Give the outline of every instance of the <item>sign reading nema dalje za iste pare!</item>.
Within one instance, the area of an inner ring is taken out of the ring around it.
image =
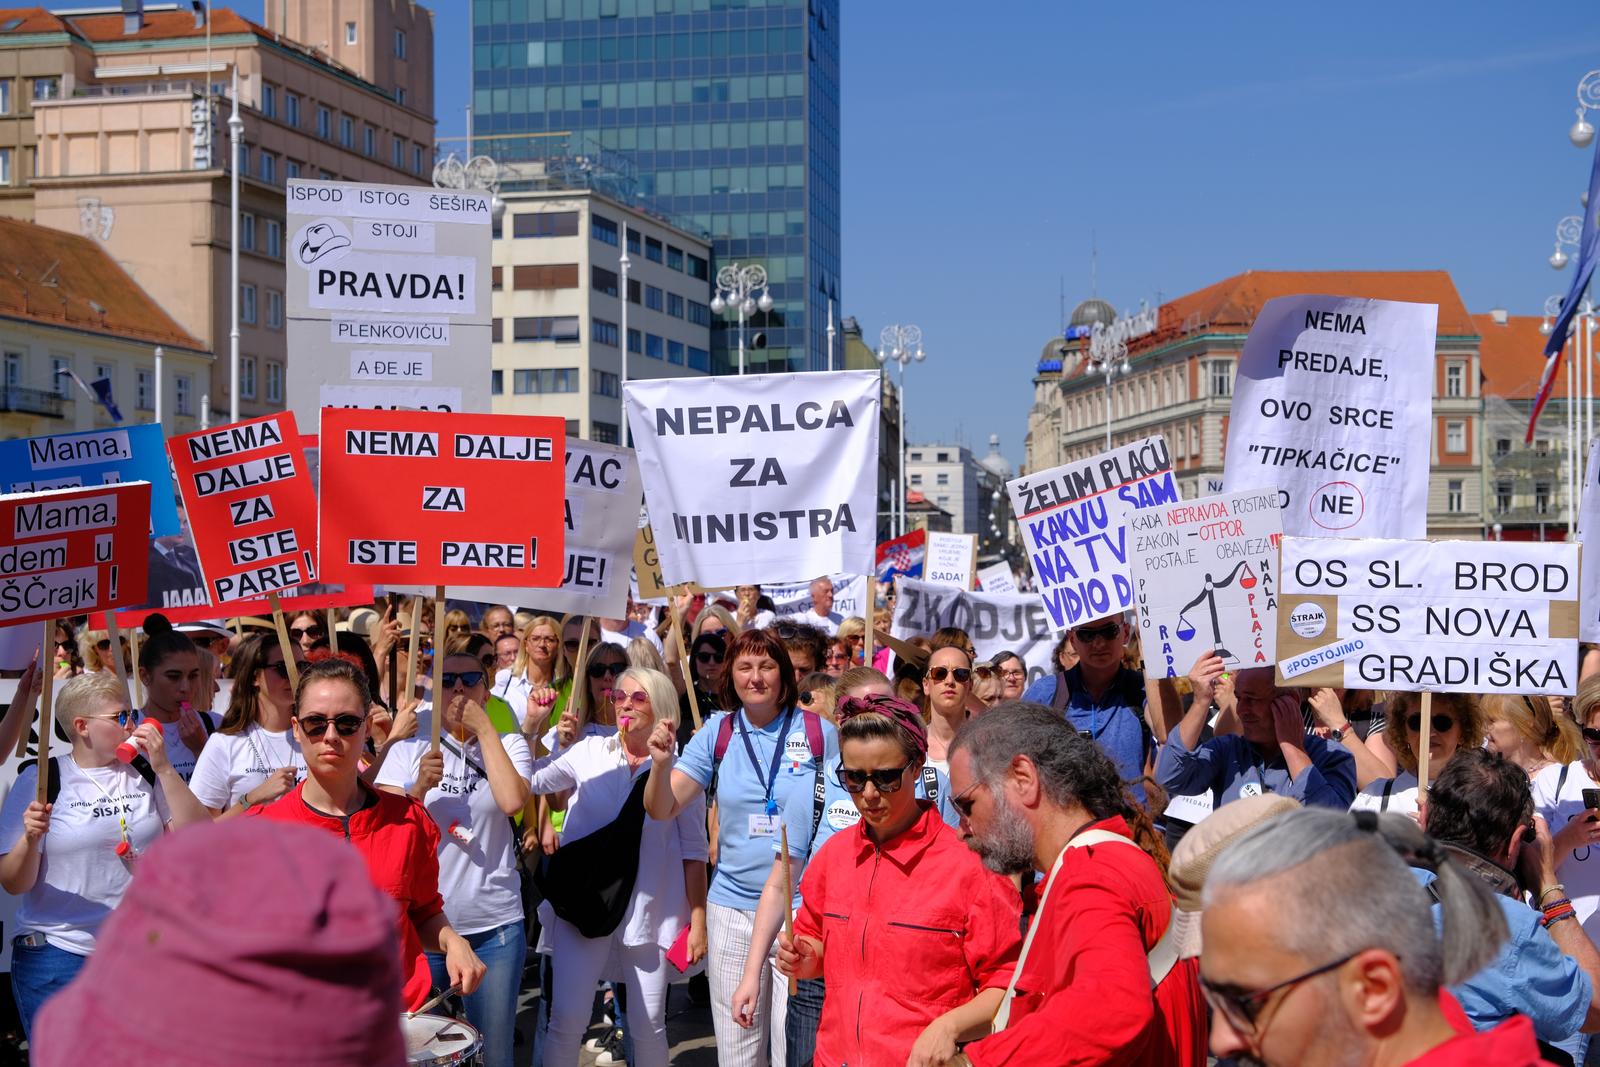
[[[317,411],[324,407],[382,408],[485,412],[489,406],[492,286],[488,283],[492,224],[489,195],[483,192],[291,179],[287,187],[289,245],[286,249],[288,345],[294,355],[288,379],[288,404],[305,427],[317,427]]]

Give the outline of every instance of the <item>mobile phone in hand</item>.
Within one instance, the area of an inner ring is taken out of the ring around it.
[[[1586,788],[1582,790],[1583,806],[1591,813],[1586,817],[1590,822],[1600,818],[1600,788]]]

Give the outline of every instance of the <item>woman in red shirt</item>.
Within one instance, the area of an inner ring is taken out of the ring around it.
[[[844,704],[839,717],[841,760],[836,774],[862,816],[857,824],[834,834],[817,852],[806,869],[793,935],[780,935],[779,970],[801,979],[824,978],[827,988],[816,1044],[815,1064],[860,1067],[905,1067],[926,1030],[940,1035],[933,1048],[985,1031],[1009,982],[1020,947],[1018,894],[1008,880],[991,872],[941,819],[935,805],[917,800],[914,789],[926,758],[927,732],[917,708],[895,697],[874,696]]]
[[[362,854],[374,883],[397,902],[401,965],[405,978],[401,999],[408,1010],[414,1010],[428,1000],[432,982],[425,951],[443,952],[449,980],[465,995],[474,991],[487,971],[466,940],[448,925],[438,887],[438,829],[424,808],[412,798],[371,788],[358,777],[368,731],[367,713],[372,703],[366,674],[342,659],[328,659],[313,664],[299,675],[294,723],[296,738],[307,763],[308,778],[262,812],[264,817],[316,826],[342,836]]]

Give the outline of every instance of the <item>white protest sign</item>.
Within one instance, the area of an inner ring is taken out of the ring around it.
[[[1576,691],[1579,545],[1573,543],[1495,542],[1304,538],[1285,536],[1283,540],[1278,646],[1281,675],[1293,673],[1295,684],[1381,690],[1569,695]]]
[[[923,576],[924,580],[965,589],[971,588],[976,551],[976,535],[928,531],[926,537],[926,549]]]
[[[955,626],[967,631],[980,661],[1009,650],[1019,656],[1027,666],[1029,683],[1056,670],[1051,657],[1057,638],[1047,612],[1037,596],[1029,594],[999,594],[961,590],[916,579],[899,578],[890,635],[897,638],[930,637],[942,627]]]
[[[1014,575],[1008,563],[1002,561],[977,570],[977,577],[983,592],[1014,594],[1019,592]]]
[[[1232,670],[1276,663],[1276,633],[1279,583],[1277,573],[1281,520],[1277,493],[1269,490],[1218,496],[1141,511],[1130,516],[1131,561],[1146,674],[1153,678],[1184,677],[1199,657],[1214,649]]]
[[[833,612],[846,618],[855,617],[868,618],[866,608],[869,589],[867,576],[840,574],[831,576],[834,593]],[[809,582],[781,584],[766,584],[761,586],[762,593],[773,600],[775,617],[802,616],[813,608]]]
[[[604,618],[624,618],[642,493],[638,465],[631,449],[568,437],[565,458],[565,564],[562,585],[553,589],[446,586],[447,598],[490,604],[522,603],[552,615],[581,614]],[[388,590],[432,597],[434,587],[388,586]]]
[[[1579,639],[1584,642],[1600,642],[1600,446],[1600,438],[1590,448],[1585,482],[1581,497],[1581,507],[1578,522],[1578,538],[1582,545],[1582,553]]]
[[[669,586],[691,581],[710,588],[809,580],[817,575],[861,571],[875,559],[880,376],[876,370],[630,381],[624,390],[627,415],[636,446],[663,579]]]
[[[492,296],[489,282],[491,235],[490,197],[484,192],[292,179],[287,183],[287,344],[294,357],[289,370],[287,402],[305,428],[315,431],[322,407],[393,408],[479,412],[489,411]]]
[[[1122,612],[1133,606],[1134,593],[1128,559],[1126,517],[1132,510],[1176,503],[1180,498],[1166,441],[1157,434],[1085,460],[1014,479],[1006,483],[1040,594],[1054,627],[1059,630]]]
[[[1226,492],[1268,489],[1280,491],[1285,533],[1297,536],[1419,538],[1426,536],[1432,394],[1435,369],[1437,305],[1307,294],[1268,300],[1253,324],[1238,362],[1224,468]]]

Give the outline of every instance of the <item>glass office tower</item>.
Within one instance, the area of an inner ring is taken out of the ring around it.
[[[588,173],[596,186],[712,238],[716,268],[757,262],[768,271],[774,308],[746,322],[747,366],[753,370],[813,370],[827,368],[829,299],[837,323],[840,295],[839,0],[473,0],[473,151],[503,161],[544,160],[568,176]],[[736,364],[737,319],[728,314],[712,334],[719,371]],[[759,334],[767,347],[754,349]]]

